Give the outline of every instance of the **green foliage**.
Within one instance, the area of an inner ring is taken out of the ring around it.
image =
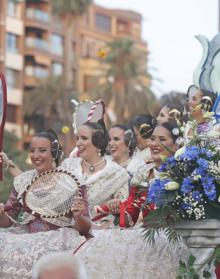
[[[85,12],[87,8],[93,1],[91,0],[52,0],[51,3],[52,1],[53,12],[56,14],[60,15],[64,15],[69,13],[76,14],[81,14]]]
[[[137,114],[146,113],[154,109],[155,96],[154,95],[150,88],[150,83],[151,77],[147,70],[147,53],[136,47],[134,41],[128,38],[122,37],[107,44],[106,48],[107,50],[105,58],[101,57],[100,61],[106,70],[100,77],[100,84],[92,90],[92,92],[94,99],[103,98],[106,104],[113,112],[117,118],[117,122],[121,123],[129,121],[131,117]]]
[[[35,130],[38,131],[46,129],[54,129],[58,134],[64,125],[70,126],[72,122],[72,113],[73,107],[71,103],[71,99],[73,98],[77,99],[76,95],[73,94],[73,89],[67,86],[61,77],[57,78],[50,77],[50,78],[41,82],[38,87],[29,92],[25,92],[24,101],[24,108],[26,120],[31,123]]]
[[[165,207],[157,208],[156,210],[150,211],[148,215],[144,218],[144,225],[145,231],[144,236],[146,240],[150,243],[155,243],[155,235],[160,233],[159,232],[163,229],[169,241],[174,242],[178,242],[180,237],[174,229],[172,229],[172,226],[180,221],[180,218],[176,211],[172,208],[168,206],[163,206]]]
[[[194,267],[194,265],[196,258],[192,255],[190,255],[188,260],[187,263],[184,262],[180,260],[179,263],[179,268],[178,273],[176,279],[199,279],[199,276],[197,272]]]
[[[17,144],[18,139],[17,138],[14,134],[7,131],[5,131],[4,136],[4,150],[7,155],[10,159],[13,159],[13,161],[19,168],[23,170],[27,170],[28,167],[26,163],[27,156],[27,152],[23,151],[19,151],[16,146]],[[5,202],[7,199],[13,184],[13,177],[10,176],[6,170],[4,173],[4,179],[0,184],[0,202]]]

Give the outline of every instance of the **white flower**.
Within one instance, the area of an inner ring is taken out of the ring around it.
[[[197,180],[201,179],[201,175],[195,175],[194,177],[193,175],[193,180],[195,181],[199,181]]]
[[[177,128],[173,128],[172,131],[173,135],[179,135],[179,129]]]
[[[181,147],[183,148],[178,149],[175,153],[174,158],[176,159],[185,152],[185,146]]]
[[[168,190],[177,190],[179,187],[179,183],[172,181],[174,182],[169,182],[165,184],[165,189]]]
[[[177,144],[180,145],[184,144],[185,142],[184,138],[182,137],[178,137],[176,141]]]

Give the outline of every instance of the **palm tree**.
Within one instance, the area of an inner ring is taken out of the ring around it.
[[[146,53],[136,48],[133,41],[127,38],[120,38],[111,42],[107,45],[108,53],[106,53],[106,57],[101,60],[108,65],[108,69],[104,75],[104,80],[102,76],[101,81],[105,80],[102,86],[99,86],[99,89],[94,96],[103,98],[107,106],[107,112],[112,119],[111,122],[127,122],[130,118],[136,114],[151,112],[155,98],[149,87],[151,78],[146,69]]]
[[[77,29],[77,20],[79,16],[86,12],[87,8],[93,1],[94,0],[52,0],[51,3],[52,1],[53,14],[59,16],[62,20],[65,30],[65,53],[68,53],[68,57],[66,57],[66,59],[70,60],[74,60],[69,56],[73,53],[72,44],[73,40],[76,35]],[[70,84],[72,81],[72,71],[70,63],[65,63],[66,65],[65,73],[66,81]]]
[[[71,98],[77,99],[77,95],[73,93],[73,88],[67,87],[65,82],[61,77],[57,78],[51,77],[46,80],[40,82],[39,86],[30,91],[24,93],[24,110],[26,123],[28,123],[29,131],[33,130],[34,132],[39,131],[46,129],[51,129],[55,130],[62,139],[65,140],[65,145],[67,145],[66,153],[71,149],[69,145],[73,138],[73,133],[69,132],[71,131],[72,117],[73,107],[71,103]],[[69,133],[64,134],[63,127],[68,127]]]
[[[94,1],[91,0],[53,0],[52,3],[53,7],[53,11],[55,14],[68,16],[69,15],[76,15],[84,13],[88,6],[89,5]]]

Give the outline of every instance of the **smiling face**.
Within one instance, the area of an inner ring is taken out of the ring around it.
[[[93,132],[92,128],[89,127],[85,125],[82,125],[79,130],[77,137],[77,140],[76,145],[79,151],[80,157],[85,160],[87,161],[91,161],[92,158],[96,158],[98,155],[98,150],[92,143],[92,136]]]
[[[39,137],[35,136],[37,137],[33,137],[30,147],[30,157],[33,165],[38,172],[39,173],[40,173],[51,170],[53,167],[53,158],[51,152],[51,143],[49,139],[43,137]]]
[[[109,149],[114,161],[120,164],[120,162],[123,162],[129,159],[129,149],[126,145],[124,141],[124,134],[125,134],[124,130],[119,128],[120,127],[114,127],[109,130]]]
[[[160,124],[170,121],[169,120],[169,113],[170,109],[166,106],[164,106],[160,111],[156,119],[159,125]]]
[[[169,130],[162,126],[157,126],[154,130],[152,135],[151,137],[150,146],[152,157],[152,158],[156,163],[160,164],[161,162],[161,156],[170,156],[172,155],[171,151],[172,152],[174,153],[177,149],[177,144],[175,143],[174,142],[172,138]],[[171,152],[167,151],[170,150]]]

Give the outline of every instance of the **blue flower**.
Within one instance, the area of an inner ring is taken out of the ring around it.
[[[187,193],[191,192],[193,190],[194,186],[192,183],[191,179],[188,177],[186,178],[184,178],[182,184],[180,188],[182,193],[186,194]]]
[[[206,159],[200,158],[197,160],[197,162],[201,169],[206,170],[208,167],[209,163]]]
[[[202,185],[204,189],[205,194],[208,198],[210,200],[215,200],[216,198],[216,188],[214,182],[214,178],[209,176],[203,176],[201,179]]]
[[[201,201],[201,195],[199,191],[193,191],[192,194],[192,198],[196,201]]]
[[[200,151],[199,147],[195,146],[187,146],[184,153],[179,156],[180,160],[191,160],[189,161],[197,159],[199,157]]]
[[[169,182],[171,180],[167,179],[162,180],[160,179],[155,179],[150,186],[150,188],[148,194],[148,202],[153,203],[157,204],[155,205],[159,205],[163,204],[163,199],[162,197],[166,190],[165,189],[165,184]]]

